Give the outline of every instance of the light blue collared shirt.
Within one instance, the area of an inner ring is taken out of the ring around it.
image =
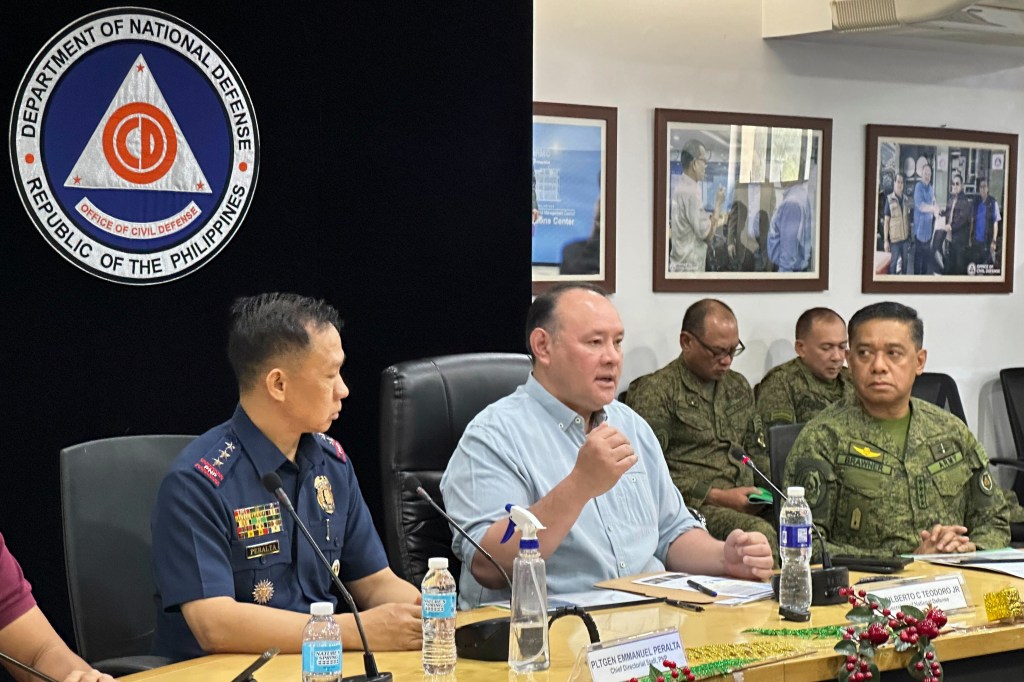
[[[487,407],[469,424],[440,482],[447,512],[479,542],[493,522],[505,517],[504,507],[507,502],[528,508],[547,494],[572,471],[586,436],[582,417],[556,399],[532,376],[512,394]],[[640,573],[663,570],[670,543],[686,531],[702,525],[692,517],[671,480],[663,453],[653,432],[640,415],[615,400],[605,408],[608,424],[619,429],[629,440],[639,460],[608,492],[588,502],[568,535],[547,562],[548,594],[561,594],[589,590],[596,582]],[[463,561],[459,599],[461,608],[472,608],[484,602],[510,598],[507,590],[484,589],[469,572],[476,549],[456,533],[452,550]]]

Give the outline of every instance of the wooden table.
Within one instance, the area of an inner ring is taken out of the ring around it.
[[[747,628],[809,627],[844,623],[847,605],[814,608],[810,624],[784,623],[777,614],[777,602],[766,601],[738,607],[709,606],[704,613],[693,613],[659,603],[596,611],[592,613],[604,640],[665,627],[679,626],[685,647],[753,641],[757,636],[740,632]],[[976,610],[950,615],[948,627],[956,627],[934,641],[942,663],[1008,652],[1020,669],[1024,671],[1024,624],[988,624],[983,607],[983,594],[1011,585],[1024,592],[1024,580],[985,571],[963,570],[969,600]],[[833,680],[840,659],[832,650],[833,640],[812,642],[816,650],[808,654],[745,670],[744,682],[823,680]],[[131,681],[179,682],[184,680],[229,681],[256,657],[247,654],[209,656],[122,678]],[[577,618],[562,618],[551,627],[552,669],[528,678],[538,682],[563,682],[569,679],[578,653],[589,642],[586,630]],[[423,680],[419,652],[381,652],[376,655],[379,669],[391,671],[398,682]],[[255,675],[260,682],[294,682],[300,679],[301,664],[299,655],[279,655]],[[503,663],[489,663],[460,659],[453,680],[464,681],[506,679],[507,666]],[[903,667],[910,653],[896,654],[890,645],[879,652],[878,663],[883,670],[897,670]],[[908,566],[901,576],[933,575],[948,572],[948,569],[918,562]],[[344,653],[344,671],[351,676],[362,672],[361,651]],[[459,624],[503,614],[492,607],[459,614]],[[900,679],[899,673],[884,673],[884,682]],[[984,666],[984,659],[970,663],[971,670]],[[962,679],[951,674],[947,665],[947,679]],[[992,682],[1005,678],[997,675],[987,678]],[[852,573],[854,581],[865,574]],[[516,677],[508,672],[507,679],[512,681]]]

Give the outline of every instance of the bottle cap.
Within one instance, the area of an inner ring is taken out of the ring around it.
[[[310,605],[310,614],[313,616],[329,616],[334,614],[334,605],[330,602],[315,602]]]
[[[433,557],[428,559],[428,569],[433,570],[447,569],[449,565],[447,557]]]
[[[800,486],[791,486],[787,488],[787,497],[804,497],[805,493],[804,487]]]

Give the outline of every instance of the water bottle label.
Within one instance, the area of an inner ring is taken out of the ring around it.
[[[303,663],[303,673],[326,675],[340,675],[342,670],[342,644],[338,641],[313,641],[303,643],[302,651]]]
[[[430,618],[441,619],[454,618],[456,614],[456,597],[454,593],[448,594],[426,594],[422,595],[422,618],[426,619]]]
[[[779,540],[780,547],[796,549],[807,548],[811,546],[811,525],[783,525],[780,527]]]

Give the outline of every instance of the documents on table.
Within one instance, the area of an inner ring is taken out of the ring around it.
[[[590,610],[657,602],[660,598],[625,591],[602,589],[595,589],[580,592],[557,594],[548,594],[548,611],[551,612],[558,608],[568,606],[579,606]],[[481,604],[481,606],[494,606],[506,610],[510,608],[510,600],[501,600]]]
[[[739,605],[771,598],[773,593],[770,583],[757,582],[716,576],[698,575],[675,572],[666,572],[637,579],[632,581],[638,585],[658,588],[662,590],[679,590],[679,599],[685,599],[684,593],[699,593],[698,589],[693,587],[690,583],[696,583],[717,593],[719,597],[725,597],[714,602],[720,605]]]
[[[970,553],[917,555],[915,559],[934,564],[966,569],[977,569],[1000,573],[1024,579],[1024,552],[1016,549],[1006,548],[1007,549],[988,550]]]

